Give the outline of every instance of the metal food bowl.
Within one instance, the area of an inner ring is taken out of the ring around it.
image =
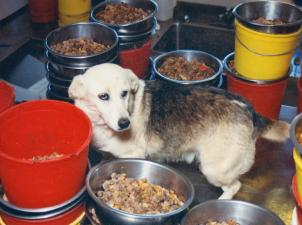
[[[117,33],[111,28],[101,24],[97,23],[78,23],[58,28],[49,33],[46,38],[44,43],[46,51],[46,55],[49,60],[53,63],[60,65],[68,66],[73,67],[90,67],[97,64],[108,62],[112,60],[117,57],[118,53],[118,43],[119,41]],[[104,51],[98,53],[85,56],[67,56],[56,52],[52,50],[51,45],[70,39],[75,38],[90,38],[95,41],[106,45],[110,45],[110,48]]]
[[[244,25],[254,30],[267,33],[278,34],[282,34],[291,33],[297,31],[301,28],[302,18],[302,11],[297,7],[293,5],[287,3],[275,1],[257,1],[253,2],[248,2],[237,5],[233,10],[233,13],[237,20]],[[251,21],[260,17],[264,17],[266,19],[280,19],[289,23],[279,25],[262,25]]]
[[[216,57],[210,54],[201,51],[193,50],[175,50],[177,51],[173,51],[165,53],[164,53],[156,57],[153,61],[153,71],[155,75],[164,80],[178,84],[190,85],[194,84],[207,85],[213,85],[220,81],[221,75],[223,70],[223,66],[221,61]],[[196,59],[202,61],[207,65],[211,67],[215,70],[215,74],[208,78],[200,80],[194,80],[188,81],[176,80],[169,77],[165,75],[160,73],[158,70],[159,68],[164,62],[168,57],[174,57],[176,56],[180,56],[184,58],[189,61]]]
[[[173,224],[177,224],[192,202],[194,197],[194,189],[192,183],[183,175],[178,171],[167,166],[151,161],[140,159],[119,159],[111,161],[102,164],[98,164],[90,170],[86,179],[86,185],[88,193],[96,205],[96,213],[100,220],[108,223],[108,224],[131,225],[150,225]],[[106,180],[110,179],[112,173],[126,173],[128,177],[139,179],[146,178],[150,183],[159,185],[165,188],[174,190],[178,196],[181,196],[184,200],[184,204],[179,208],[173,211],[166,213],[150,215],[144,214],[133,214],[123,211],[111,207],[101,200],[97,198],[96,193],[97,191],[102,189],[102,185]]]
[[[181,225],[192,225],[205,224],[210,221],[216,221],[220,222],[232,219],[242,225],[248,224],[249,225],[285,225],[282,220],[269,210],[253,204],[241,201],[233,200],[210,200],[196,206],[191,209],[181,221]]]
[[[112,28],[117,31],[118,34],[123,35],[132,35],[142,33],[144,33],[149,30],[154,26],[154,19],[156,15],[158,7],[156,2],[153,0],[108,0],[99,4],[93,8],[90,15],[90,19],[91,21],[100,23],[108,26]],[[97,20],[96,14],[101,11],[105,9],[106,5],[109,3],[113,3],[118,4],[122,3],[122,2],[127,4],[132,7],[142,8],[142,9],[146,11],[149,10],[151,11],[150,15],[142,20],[136,21],[131,23],[119,25],[107,23],[98,19]]]

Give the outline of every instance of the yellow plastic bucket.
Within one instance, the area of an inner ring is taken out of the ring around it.
[[[58,10],[60,14],[69,15],[80,15],[86,13],[87,13],[90,11],[91,5],[90,0],[59,0],[58,3]]]
[[[70,16],[61,14],[59,14],[59,26],[61,27],[67,25],[76,23],[81,22],[88,22],[89,20],[89,13],[85,13],[81,15],[74,15]]]
[[[287,34],[271,34],[255,31],[246,27],[236,20],[235,21],[235,68],[239,74],[249,79],[264,80],[276,80],[282,78],[287,73],[290,66],[290,61],[297,44],[302,31],[302,28],[296,32]]]
[[[297,149],[295,147],[293,151],[293,156],[295,164],[296,170],[297,186],[298,192],[300,197],[301,195],[302,197],[302,158]]]

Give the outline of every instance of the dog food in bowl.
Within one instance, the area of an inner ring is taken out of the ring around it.
[[[159,67],[158,71],[163,75],[167,76],[172,79],[177,80],[187,81],[194,80],[202,80],[210,77],[214,75],[215,73],[214,69],[208,66],[202,61],[195,59],[189,61],[184,58],[180,56],[175,56],[177,57],[170,57],[166,58],[162,65]]]
[[[102,44],[103,43],[98,43],[89,38],[72,38],[74,39],[70,39],[51,45],[51,49],[57,53],[60,54],[68,56],[84,56],[96,54],[105,51],[105,50],[110,48],[110,46]]]
[[[263,18],[265,17],[260,17],[251,21],[254,23],[255,23],[263,25],[282,25],[287,23],[289,23],[280,19],[272,19],[274,20]]]
[[[97,192],[97,197],[112,207],[129,213],[140,214],[155,214],[166,213],[175,210],[183,205],[183,201],[180,200],[173,190],[169,190],[162,187],[154,184],[148,183],[147,179],[138,179],[130,178],[125,174],[120,174],[112,173],[110,180],[106,180],[102,185],[103,189]]]
[[[228,220],[226,221],[221,222],[213,221],[209,221],[208,223],[204,224],[198,224],[201,225],[240,225],[240,224],[233,220]]]
[[[38,156],[36,156],[32,157],[32,161],[45,161],[55,159],[60,158],[64,156],[63,154],[60,154],[56,152],[54,152],[48,155]]]
[[[147,17],[151,14],[150,10],[146,11],[141,8],[131,7],[126,3],[121,2],[123,3],[117,4],[111,3],[106,5],[105,9],[96,14],[96,18],[100,20],[110,24],[121,25],[130,23],[142,20]]]

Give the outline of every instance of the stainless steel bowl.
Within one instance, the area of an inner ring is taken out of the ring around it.
[[[158,7],[156,2],[153,0],[108,0],[101,3],[96,6],[91,10],[90,19],[91,21],[96,22],[107,25],[115,30],[116,30],[119,35],[132,35],[136,34],[143,33],[151,29],[154,25],[154,19],[156,15]],[[143,8],[142,9],[151,11],[150,15],[142,20],[137,21],[130,23],[121,25],[111,24],[107,23],[96,18],[96,14],[101,11],[105,9],[105,8],[108,3],[112,3],[119,4],[123,2],[133,7]]]
[[[90,170],[86,179],[86,186],[89,195],[96,204],[96,211],[97,215],[104,223],[124,225],[156,225],[165,224],[171,222],[171,224],[176,224],[186,211],[192,202],[194,197],[194,189],[192,183],[183,175],[178,171],[167,166],[151,161],[139,159],[117,159],[106,163],[97,165]],[[110,207],[104,202],[98,199],[95,193],[102,189],[102,185],[106,180],[110,179],[112,173],[125,173],[130,177],[140,179],[147,178],[149,183],[157,184],[168,189],[172,189],[185,200],[183,205],[179,208],[168,213],[157,214],[153,215],[139,214],[133,214]]]
[[[288,72],[284,76],[279,79],[275,80],[262,80],[250,79],[243,76],[237,72],[234,68],[230,68],[230,66],[229,65],[232,60],[234,60],[235,53],[233,52],[232,52],[225,57],[223,61],[223,66],[226,73],[240,80],[242,80],[251,83],[260,84],[269,84],[279,82],[288,78],[291,73],[292,69],[292,67],[290,67]]]
[[[52,62],[53,61],[48,61],[47,64],[47,66],[51,72],[55,73],[58,77],[63,76],[63,77],[72,79],[75,76],[85,73],[87,69],[88,69],[92,66],[70,66]],[[107,61],[106,63],[117,63],[118,57],[118,55],[113,58]]]
[[[97,23],[78,23],[58,28],[49,33],[46,38],[44,42],[45,47],[46,51],[46,55],[49,60],[54,63],[74,67],[90,67],[97,64],[108,62],[117,57],[118,53],[118,46],[119,41],[117,33],[111,28],[101,24]],[[56,52],[52,50],[51,45],[60,42],[73,38],[84,38],[82,37],[90,38],[97,42],[102,43],[106,45],[110,45],[111,47],[105,51],[96,54],[84,56],[67,56]]]
[[[302,150],[301,143],[300,145],[296,138],[296,131],[298,126],[302,126],[302,113],[301,113],[297,115],[296,116],[291,123],[290,128],[290,136],[291,140],[294,145],[294,146],[298,151],[302,156]]]
[[[222,62],[216,57],[210,54],[201,51],[193,50],[175,50],[177,51],[173,51],[165,53],[164,53],[156,57],[153,61],[153,71],[155,75],[164,80],[178,84],[190,85],[194,84],[207,85],[212,85],[219,83],[223,68]],[[158,70],[158,69],[168,57],[176,57],[174,56],[179,56],[183,57],[187,60],[190,61],[194,59],[200,60],[215,70],[215,74],[212,76],[208,78],[200,80],[185,81],[177,80],[168,77],[168,76],[161,74]]]
[[[232,219],[242,225],[248,224],[249,225],[285,225],[280,218],[273,213],[267,209],[261,207],[247,202],[232,200],[211,200],[196,206],[190,210],[188,214],[181,220],[181,225],[192,225],[205,224],[210,221],[224,221]]]
[[[297,31],[301,28],[302,18],[302,12],[299,8],[294,5],[282,2],[274,1],[256,1],[252,2],[248,2],[237,5],[233,10],[233,14],[238,21],[244,25],[254,30],[262,32],[276,34],[280,34],[291,33]],[[289,23],[281,25],[262,25],[251,21],[260,17],[263,17],[267,19],[280,19]]]
[[[131,35],[127,35],[121,34],[119,35],[120,45],[124,45],[130,42],[138,42],[143,41],[147,39],[152,35],[155,33],[156,26],[157,22],[155,18],[153,20],[153,26],[149,29],[143,32],[136,34]]]

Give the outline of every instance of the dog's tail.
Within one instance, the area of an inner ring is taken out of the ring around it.
[[[255,112],[253,116],[253,121],[256,133],[259,134],[256,136],[259,136],[263,138],[278,142],[282,142],[289,138],[289,132],[290,124],[286,122],[278,120],[271,120],[263,117],[257,113]]]

